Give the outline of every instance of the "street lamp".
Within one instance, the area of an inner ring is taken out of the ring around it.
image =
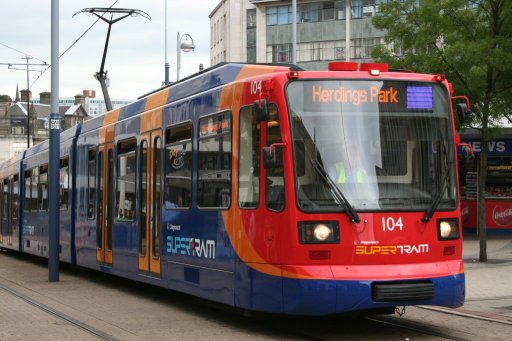
[[[184,33],[181,37],[179,31],[177,34],[177,80],[178,82],[180,77],[181,59],[181,51],[186,52],[190,52],[195,50],[195,46],[192,37],[188,34]],[[186,39],[183,41],[181,40]]]

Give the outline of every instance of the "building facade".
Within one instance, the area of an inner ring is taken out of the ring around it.
[[[371,19],[379,11],[379,5],[389,0],[347,0],[329,1],[297,0],[297,42],[296,61],[299,66],[311,70],[327,69],[328,62],[349,60],[362,62],[371,60],[370,52],[373,47],[384,42],[384,32],[373,27]],[[272,0],[222,0],[210,14],[211,34],[211,65],[224,62],[292,63],[292,27],[293,20],[292,1]],[[347,48],[346,39],[350,35],[350,44]]]
[[[64,97],[59,99],[59,106],[69,106],[77,103],[81,104],[90,117],[96,117],[102,115],[104,115],[107,111],[104,99],[96,97],[96,90],[83,90],[83,93],[81,95],[77,95],[73,97]],[[112,99],[112,106],[114,109],[130,104],[135,100],[123,99]],[[35,99],[30,102],[36,103],[40,103],[40,99]]]
[[[0,103],[0,162],[26,150],[28,144],[32,146],[49,138],[49,124],[51,112],[50,97],[51,93],[47,92],[40,93],[40,99],[32,99],[30,92],[22,91],[21,100],[15,101],[10,100]],[[61,117],[61,130],[65,130],[90,118],[82,104],[74,102],[63,105],[59,105],[59,113]],[[29,123],[29,130],[27,133],[27,118]],[[27,95],[29,104],[27,109]]]

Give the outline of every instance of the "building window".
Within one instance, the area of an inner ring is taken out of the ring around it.
[[[271,55],[267,55],[267,60],[272,63],[282,63],[291,62],[291,58],[292,46],[291,44],[280,44],[276,45],[271,45],[267,47],[268,54],[270,54]]]
[[[350,10],[351,8],[351,18],[361,18],[362,16],[362,11],[363,7],[362,4],[362,0],[352,0]]]
[[[247,42],[247,63],[256,63],[256,9],[248,9],[247,12],[247,30],[246,34]]]
[[[277,7],[273,6],[271,7],[267,7],[266,13],[267,17],[267,24],[268,26],[277,25]]]
[[[255,28],[256,26],[256,9],[248,9],[247,12],[247,28]]]

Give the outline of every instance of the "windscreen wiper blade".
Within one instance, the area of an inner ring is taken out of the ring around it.
[[[423,222],[427,222],[430,221],[438,206],[440,202],[446,187],[451,171],[452,162],[449,162],[448,165],[446,172],[443,176],[442,181],[442,183],[438,192],[437,192],[435,197],[431,205],[427,211],[426,210],[425,214],[422,219]]]
[[[317,159],[312,159],[311,162],[314,168],[324,181],[328,184],[334,195],[336,200],[343,206],[351,221],[359,224],[361,220],[358,214],[354,208],[346,198],[336,184],[327,173],[324,167],[319,163]]]

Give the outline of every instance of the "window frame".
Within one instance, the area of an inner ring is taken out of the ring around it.
[[[165,138],[163,140],[162,138],[163,146],[161,146],[165,149],[163,158],[162,163],[162,167],[164,172],[164,176],[163,196],[164,206],[166,210],[190,210],[192,206],[194,167],[194,153],[195,149],[194,130],[194,123],[190,120],[185,121],[177,123],[169,126],[165,128],[164,134]],[[168,154],[167,150],[168,146],[172,146],[179,145],[185,143],[190,143],[191,147],[191,154],[192,162],[190,170],[190,177],[189,181],[186,182],[190,184],[190,200],[189,205],[185,206],[180,206],[174,207],[167,205],[168,192],[169,188],[168,183],[169,179],[171,179],[168,175],[167,162]],[[190,126],[190,139],[187,139],[174,142],[168,142],[168,140],[171,135],[171,130],[180,128]]]
[[[138,143],[137,138],[134,136],[118,141],[116,145],[116,149],[115,176],[115,204],[114,219],[118,222],[124,222],[131,223],[136,221],[136,211],[137,189],[137,177],[138,169],[137,165],[138,149]],[[121,157],[125,156],[133,154],[135,163],[134,164],[134,181],[133,185],[134,189],[133,193],[132,214],[130,214],[130,218],[126,218],[126,211],[131,211],[123,208],[124,218],[119,217],[120,206],[125,204],[120,202],[120,181],[125,181],[120,179],[120,172],[121,168],[120,165]]]
[[[231,109],[227,109],[200,117],[198,121],[197,130],[197,139],[196,143],[197,147],[197,165],[196,169],[197,173],[196,178],[196,193],[198,194],[200,190],[200,182],[201,162],[200,151],[201,142],[210,139],[223,137],[229,134],[230,136],[229,141],[230,145],[229,160],[230,164],[229,171],[229,205],[225,206],[200,206],[200,199],[199,195],[196,196],[197,206],[200,210],[228,210],[231,208],[233,195],[233,176],[232,178],[233,170],[233,115]],[[229,121],[229,132],[223,132],[202,137],[201,136],[201,122],[211,119],[222,115],[228,115]]]

